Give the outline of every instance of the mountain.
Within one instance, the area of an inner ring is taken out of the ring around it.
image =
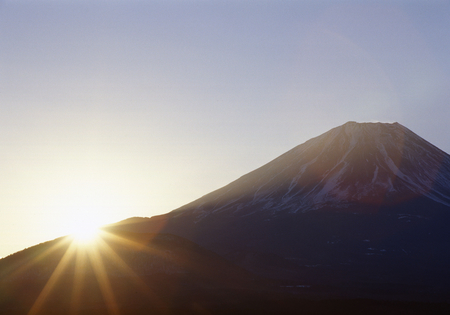
[[[327,294],[333,296],[403,299],[447,300],[450,292],[450,198],[450,156],[400,124],[348,122],[296,147],[263,166],[241,177],[235,181],[180,208],[166,214],[150,218],[134,218],[120,223],[115,228],[140,232],[159,232],[170,233],[185,237],[253,272],[266,277],[289,280],[296,284],[327,287]]]
[[[450,159],[448,155],[397,123],[391,124],[371,123],[361,124],[349,122],[303,144],[298,146],[269,163],[228,185],[173,212],[172,215],[192,213],[197,221],[215,213],[232,212],[239,216],[251,215],[261,211],[273,214],[284,212],[294,213],[320,209],[330,204],[335,208],[348,208],[355,204],[370,204],[393,203],[423,195],[446,206],[450,206]]]

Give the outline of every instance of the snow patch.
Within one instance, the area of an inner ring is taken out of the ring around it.
[[[375,167],[374,175],[371,182],[372,184],[375,183],[376,179],[378,175],[378,171],[379,169],[378,165],[375,165],[376,169]]]

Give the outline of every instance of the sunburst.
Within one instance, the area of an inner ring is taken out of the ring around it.
[[[156,254],[153,250],[145,245],[103,230],[95,228],[89,229],[85,228],[67,237],[62,238],[52,246],[26,263],[13,272],[14,276],[20,275],[33,268],[33,266],[56,252],[66,248],[59,261],[29,311],[29,315],[45,313],[45,305],[52,295],[60,286],[60,282],[66,272],[73,272],[72,292],[67,307],[72,314],[77,314],[83,306],[83,292],[86,288],[88,277],[92,274],[95,278],[106,308],[109,314],[119,314],[119,306],[116,300],[114,290],[109,278],[106,265],[114,265],[120,273],[124,275],[133,283],[135,287],[158,307],[158,302],[147,285],[112,248],[109,243],[121,244],[138,251],[151,251]]]

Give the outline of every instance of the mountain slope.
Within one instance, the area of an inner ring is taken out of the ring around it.
[[[444,280],[450,260],[450,233],[448,229],[450,222],[450,156],[399,124],[367,123],[348,122],[298,146],[258,169],[243,176],[230,184],[167,214],[147,219],[136,219],[134,223],[124,224],[119,228],[137,231],[162,231],[184,236],[220,254],[250,270],[269,277],[296,279],[316,284],[327,284],[340,286],[358,283],[355,288],[365,283],[377,283],[385,285],[386,292],[395,285],[421,288],[413,294],[426,296],[426,291],[439,287],[446,293],[450,282]]]

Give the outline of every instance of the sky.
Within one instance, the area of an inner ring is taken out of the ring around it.
[[[0,257],[70,233],[74,226],[87,223],[106,224],[136,216],[147,217],[168,212],[223,186],[311,138],[349,121],[368,122],[398,122],[450,154],[450,1],[391,1],[263,1],[249,0],[233,1],[35,0],[0,0]]]

